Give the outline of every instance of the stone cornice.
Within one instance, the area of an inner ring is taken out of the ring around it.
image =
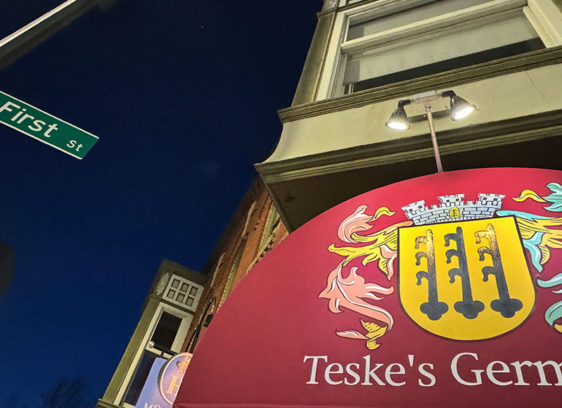
[[[405,138],[398,138],[394,141],[386,142],[323,153],[275,162],[257,164],[256,168],[267,185],[271,183],[275,183],[332,173],[383,165],[433,156],[433,152],[430,141],[427,135]],[[441,154],[444,155],[484,148],[541,139],[551,137],[562,136],[562,110],[558,110],[530,116],[482,124],[463,128],[440,132],[439,137]]]

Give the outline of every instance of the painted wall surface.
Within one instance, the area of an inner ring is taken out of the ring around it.
[[[224,304],[199,345],[173,407],[323,407],[332,406],[359,407],[499,407],[559,407],[562,385],[562,171],[511,168],[466,170],[430,175],[390,185],[353,198],[316,217],[284,240],[253,268]]]
[[[427,134],[428,126],[425,121],[413,124],[408,131],[398,132],[387,128],[383,125],[397,106],[397,99],[326,114],[285,123],[279,143],[274,152],[264,163],[268,163],[387,141]],[[562,100],[559,96],[562,91],[562,83],[552,79],[562,77],[562,65],[558,64],[474,82],[454,87],[455,92],[477,107],[477,111],[462,121],[453,122],[448,118],[436,119],[435,124],[437,132],[474,125],[516,118],[539,113],[562,109]],[[423,105],[406,107],[408,116],[423,114]],[[444,99],[433,104],[433,111],[448,109],[448,100]]]

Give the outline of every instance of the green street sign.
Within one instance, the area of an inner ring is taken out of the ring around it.
[[[51,146],[78,159],[82,159],[99,139],[98,137],[39,109],[7,94],[0,91],[0,122],[39,141]]]

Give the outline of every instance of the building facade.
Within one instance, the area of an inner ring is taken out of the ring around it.
[[[159,269],[143,306],[141,317],[125,351],[103,396],[98,402],[96,406],[101,408],[114,407],[135,407],[153,363],[156,358],[170,358],[182,351],[183,343],[203,294],[206,277],[172,261],[164,260]]]
[[[252,267],[288,234],[262,182],[256,178],[243,198],[211,255],[203,272],[198,273],[171,261],[163,261],[146,298],[141,318],[103,397],[97,403],[97,408],[135,407],[156,358],[169,358],[181,352],[194,353],[198,342],[203,336],[214,315],[220,308],[229,295]]]
[[[283,129],[277,148],[269,158],[256,167],[289,230],[294,230],[317,214],[357,194],[398,181],[434,172],[435,166],[424,106],[411,104],[405,108],[411,120],[410,128],[400,133],[384,126],[399,101],[432,91],[452,90],[475,106],[477,110],[464,120],[453,121],[448,117],[449,99],[443,98],[433,102],[434,124],[445,170],[485,167],[519,167],[560,168],[559,152],[562,147],[562,104],[560,78],[562,74],[562,2],[558,0],[451,0],[439,1],[417,0],[326,0],[318,16],[318,23],[292,105],[279,111]]]
[[[424,106],[412,104],[406,107],[411,126],[400,134],[384,125],[399,101],[452,90],[475,106],[475,113],[463,120],[454,121],[449,118],[451,107],[449,98],[437,98],[431,103],[444,169],[451,170],[486,167],[532,167],[561,169],[562,133],[562,16],[562,0],[325,0],[292,105],[278,112],[284,127],[278,145],[271,156],[256,166],[259,177],[247,192],[205,267],[198,305],[193,311],[189,328],[181,332],[181,345],[169,351],[197,353],[197,344],[204,337],[206,328],[232,291],[251,268],[289,233],[322,212],[358,194],[399,181],[435,172],[435,162]],[[141,368],[141,355],[147,350],[157,306],[153,306],[142,319],[99,407],[135,406],[126,401],[127,389]],[[479,202],[465,202],[463,196],[446,196],[438,203],[413,203],[407,208],[414,221],[419,208],[437,220],[446,220],[448,203],[461,203],[467,220],[479,207]],[[157,304],[165,301],[166,290],[155,294],[157,278],[149,296]],[[494,204],[500,197],[479,197]],[[170,280],[162,285],[169,290]]]
[[[286,237],[288,233],[262,182],[256,178],[245,195],[210,257],[205,269],[210,279],[203,294],[202,301],[195,315],[194,322],[184,344],[184,350],[194,353],[197,343],[202,337],[214,314],[218,311],[232,291],[254,265],[258,263],[271,249]]]

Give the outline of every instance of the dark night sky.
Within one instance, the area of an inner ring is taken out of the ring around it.
[[[290,105],[322,2],[318,0],[143,1],[121,0],[105,11],[91,10],[0,73],[0,90],[93,133],[101,138],[82,162],[0,124],[0,240],[11,244],[16,254],[13,285],[0,299],[0,404],[12,393],[31,408],[40,407],[39,396],[61,377],[80,377],[86,381],[92,406],[103,393],[140,316],[142,303],[163,257],[200,271],[215,243],[255,174],[252,164],[266,159],[277,142],[281,129],[275,110]],[[0,20],[0,38],[63,2],[59,0],[6,0]]]

